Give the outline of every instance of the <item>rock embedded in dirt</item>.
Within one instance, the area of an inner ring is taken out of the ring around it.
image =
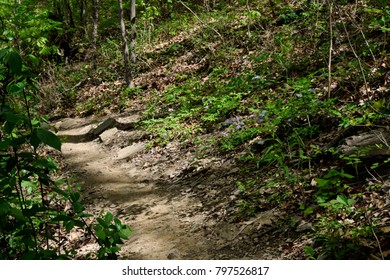
[[[57,130],[68,130],[77,128],[91,124],[91,120],[83,118],[67,118],[54,123],[53,127],[54,126]]]
[[[347,138],[343,140],[340,146],[338,146],[338,150],[345,155],[350,155],[359,153],[363,157],[369,158],[370,157],[381,156],[385,156],[390,155],[389,142],[390,144],[390,132],[386,131],[377,130],[373,130],[359,135],[355,135]]]
[[[134,156],[138,153],[144,150],[145,146],[145,144],[144,142],[140,142],[124,148],[120,150],[119,151],[117,155],[117,159],[122,160],[120,159],[125,159],[130,158]]]
[[[119,130],[115,127],[110,129],[109,129],[103,132],[100,136],[100,138],[104,144],[105,144],[111,140],[118,132]]]

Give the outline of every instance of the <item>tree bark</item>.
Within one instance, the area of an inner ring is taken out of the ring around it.
[[[130,13],[131,25],[130,44],[130,48],[131,62],[133,63],[133,67],[135,65],[136,61],[135,43],[136,35],[137,37],[136,24],[136,0],[131,0],[131,8]]]
[[[126,29],[124,21],[122,0],[118,0],[119,12],[120,27],[121,31],[122,41],[122,48],[124,63],[124,70],[125,80],[127,87],[131,87],[130,73],[129,64],[129,52],[127,40],[126,35]]]
[[[92,42],[93,55],[92,60],[92,69],[95,70],[96,70],[97,66],[97,61],[96,63],[97,55],[97,45],[98,31],[99,11],[99,0],[92,0],[93,8],[93,23]]]

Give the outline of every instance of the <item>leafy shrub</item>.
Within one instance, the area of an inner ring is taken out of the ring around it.
[[[34,77],[31,73],[31,69],[22,59],[18,52],[11,48],[0,49],[0,88],[1,100],[0,123],[0,224],[0,259],[62,259],[73,258],[77,255],[73,247],[61,248],[62,237],[64,232],[69,232],[76,227],[84,229],[95,237],[101,247],[98,253],[98,258],[116,258],[116,253],[120,250],[117,246],[131,231],[117,219],[113,219],[111,214],[107,213],[104,220],[98,220],[99,225],[91,226],[86,223],[86,219],[90,217],[85,211],[84,207],[80,201],[81,194],[63,180],[54,181],[52,178],[58,167],[54,160],[43,153],[42,147],[48,146],[60,152],[62,144],[57,136],[47,129],[44,118],[35,109],[37,102],[36,93],[38,89],[34,83]],[[66,201],[71,207],[67,210],[63,209]]]

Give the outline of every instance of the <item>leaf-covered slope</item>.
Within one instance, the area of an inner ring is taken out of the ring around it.
[[[121,67],[119,58],[111,50],[118,48],[118,42],[107,39],[101,48],[100,66],[92,79],[88,80],[81,66],[79,73],[86,84],[76,90],[68,87],[59,98],[67,105],[76,103],[74,114],[87,114],[143,108],[145,115],[144,128],[153,134],[153,144],[163,146],[172,141],[181,141],[198,149],[200,158],[216,154],[237,159],[246,179],[236,183],[240,193],[236,201],[241,210],[237,215],[237,220],[245,220],[265,210],[277,207],[289,213],[271,230],[289,232],[307,237],[305,253],[310,258],[388,258],[388,236],[388,152],[372,155],[371,150],[388,150],[389,100],[389,49],[388,38],[390,11],[388,4],[382,1],[332,1],[317,4],[304,1],[241,1],[225,4],[221,2],[213,9],[206,11],[200,7],[182,17],[162,20],[151,35],[150,45],[140,36],[134,89],[121,89],[121,82],[111,82],[118,79]],[[371,132],[376,140],[369,145],[355,145],[350,147],[353,153],[344,153],[340,147],[348,138]],[[77,81],[81,77],[70,77]]]

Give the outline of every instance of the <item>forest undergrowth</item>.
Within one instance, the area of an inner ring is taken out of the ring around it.
[[[173,141],[196,148],[198,158],[217,156],[234,159],[240,167],[241,178],[234,183],[239,193],[236,201],[237,211],[231,220],[238,222],[253,220],[260,213],[277,207],[287,214],[275,222],[270,232],[282,232],[296,240],[305,235],[305,241],[299,250],[306,259],[390,259],[390,183],[389,179],[390,147],[389,119],[390,110],[389,87],[390,79],[389,38],[390,8],[386,1],[276,1],[215,1],[216,5],[207,9],[202,5],[184,6],[177,2],[182,12],[165,19],[162,14],[140,19],[137,43],[137,64],[132,66],[134,88],[126,88],[122,79],[122,65],[119,36],[116,32],[101,38],[96,70],[92,70],[88,60],[75,58],[69,65],[47,64],[43,70],[40,81],[42,97],[38,105],[40,112],[48,115],[51,120],[67,117],[113,114],[134,110],[143,112],[142,128],[150,134],[150,147],[164,147]],[[287,244],[281,250],[289,251],[294,244]],[[89,57],[87,48],[83,56]]]

